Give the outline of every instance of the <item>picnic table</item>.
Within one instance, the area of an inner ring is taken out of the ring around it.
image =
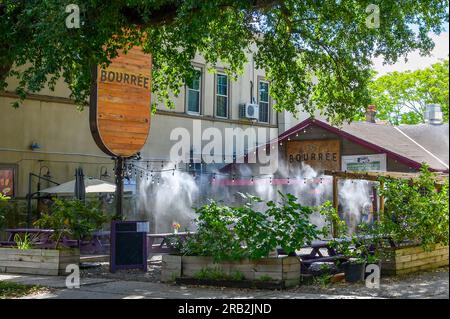
[[[80,242],[80,252],[83,254],[100,254],[109,253],[110,243],[110,231],[95,231],[92,235],[90,240],[84,240]]]
[[[51,245],[53,245],[50,239],[51,236],[55,231],[50,229],[26,228],[17,228],[15,229],[4,229],[7,234],[7,241],[1,241],[0,246],[16,246],[15,238],[18,234],[22,239],[27,234],[31,235],[30,241],[32,242],[33,246],[36,246],[40,248],[50,248]]]
[[[302,248],[309,248],[312,250],[308,253],[297,255],[300,257],[302,265],[302,270],[307,272],[308,268],[314,263],[319,262],[335,262],[339,261],[342,262],[348,260],[348,259],[343,253],[338,251],[333,245],[331,245],[332,240],[323,240],[319,240],[312,243],[312,244]],[[376,239],[372,236],[359,236],[360,241],[355,243],[355,247],[359,247],[359,245],[367,245],[366,241],[372,239]],[[388,236],[382,236],[381,239],[388,242],[391,247],[395,247],[395,244],[392,239]],[[339,238],[332,241],[336,242],[349,242],[353,239],[345,237],[346,238]],[[370,254],[374,253],[376,248],[374,244],[370,244],[367,248]]]
[[[169,233],[151,234],[147,234],[148,254],[157,254],[162,253],[167,254],[176,252],[176,248],[171,244],[170,239],[178,236],[180,240],[184,241],[189,236],[193,234],[189,232],[181,232],[177,233]]]
[[[50,238],[54,233],[53,229],[25,228],[17,228],[13,229],[4,229],[7,234],[7,241],[1,241],[0,246],[4,246],[9,247],[16,246],[15,238],[18,234],[22,239],[27,233],[30,237],[30,240],[33,246],[37,248],[55,248],[55,242]],[[61,239],[60,244],[66,247],[75,248],[81,248],[83,242],[76,240],[71,239],[64,236]],[[92,241],[95,248],[102,247],[101,238],[104,237],[106,232],[94,232]],[[87,243],[91,244],[91,241],[87,241]]]

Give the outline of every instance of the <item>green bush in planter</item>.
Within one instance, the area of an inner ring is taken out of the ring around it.
[[[55,248],[57,248],[61,240],[65,236],[74,239],[79,240],[87,238],[96,230],[100,229],[104,223],[108,221],[107,215],[101,210],[99,202],[93,201],[86,203],[79,200],[66,200],[56,199],[51,209],[50,213],[42,215],[42,217],[34,223],[36,227],[52,229],[55,231],[53,238],[56,243]]]
[[[441,244],[448,245],[449,239],[449,186],[448,181],[439,188],[435,185],[436,178],[435,174],[429,171],[428,167],[424,165],[421,170],[421,174],[414,182],[402,179],[384,179],[384,188],[379,191],[386,199],[385,212],[381,221],[374,226],[374,231],[380,235],[390,236],[396,243],[409,242],[419,243],[426,249],[430,248],[435,244]]]
[[[309,221],[311,216],[316,210],[299,204],[297,198],[289,193],[285,195],[280,193],[281,201],[277,203],[272,201],[265,203],[266,209],[261,211],[255,210],[254,205],[263,201],[259,198],[249,195],[244,195],[248,202],[244,206],[232,208],[213,201],[197,209],[197,231],[184,242],[179,242],[175,245],[183,255],[206,256],[212,256],[216,261],[225,260],[237,260],[245,258],[256,259],[266,257],[279,246],[287,253],[291,253],[305,245],[309,244],[314,240],[329,234],[330,226],[320,229]]]

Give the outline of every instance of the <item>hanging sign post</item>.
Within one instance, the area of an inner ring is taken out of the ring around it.
[[[105,153],[112,156],[116,159],[116,194],[117,216],[122,216],[123,176],[125,159],[133,156],[140,151],[145,144],[149,134],[151,110],[151,76],[152,60],[150,55],[145,53],[138,46],[133,48],[113,59],[107,68],[96,67],[93,71],[93,78],[95,82],[92,87],[90,101],[90,127],[93,138],[100,149]]]

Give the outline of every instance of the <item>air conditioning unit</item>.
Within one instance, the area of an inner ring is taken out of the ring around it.
[[[240,104],[240,118],[255,119],[259,119],[259,105],[257,104],[250,103],[246,103],[244,104]]]

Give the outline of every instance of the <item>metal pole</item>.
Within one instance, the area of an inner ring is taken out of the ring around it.
[[[122,204],[123,196],[123,174],[124,158],[122,157],[117,157],[116,160],[115,182],[116,186],[116,193],[115,191],[116,199],[116,217],[120,220],[123,216],[123,202]]]
[[[27,227],[30,228],[31,228],[31,217],[32,219],[31,212],[31,203],[32,191],[32,187],[31,182],[32,184],[32,178],[33,174],[31,173],[29,173],[28,185],[27,202]]]

